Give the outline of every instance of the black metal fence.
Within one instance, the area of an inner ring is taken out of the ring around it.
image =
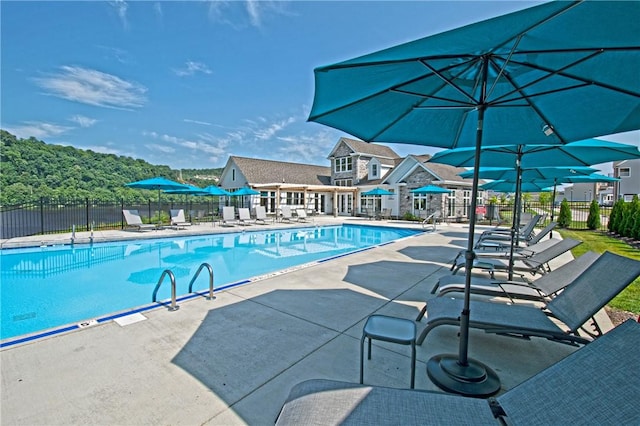
[[[168,214],[170,209],[183,208],[189,220],[194,211],[204,212],[204,216],[217,216],[219,207],[217,199],[206,197],[199,201],[166,201],[158,204],[158,200],[149,199],[146,203],[126,203],[122,200],[107,202],[87,199],[75,200],[54,200],[42,198],[32,202],[0,207],[0,238],[5,239],[31,235],[50,234],[75,231],[83,231],[113,229],[122,229],[126,226],[122,214],[122,209],[138,209],[143,221],[157,223],[160,219],[167,223],[169,219]],[[478,217],[482,220],[492,224],[499,220],[511,222],[513,206],[506,204],[499,204],[494,206],[479,206]],[[570,204],[572,219],[571,229],[587,229],[586,223],[589,213],[589,202],[574,202]],[[531,214],[547,214],[546,223],[551,219],[551,204],[528,202],[522,211]],[[612,208],[602,206],[600,210],[601,222],[600,230],[607,230],[608,219]],[[444,216],[446,220],[467,220],[468,214],[463,217]],[[553,217],[557,220],[560,205],[555,205]],[[464,205],[460,208],[454,207],[451,211],[465,211]]]
[[[211,198],[204,198],[200,201],[189,201],[181,202],[171,201],[158,203],[158,200],[149,200],[144,203],[126,203],[122,200],[114,201],[97,201],[88,199],[72,200],[54,200],[42,198],[35,201],[14,205],[0,207],[0,239],[6,239],[31,235],[52,234],[64,232],[79,231],[114,229],[123,229],[126,225],[122,213],[122,209],[137,209],[144,222],[155,222],[162,219],[166,223],[169,219],[168,213],[170,209],[180,208],[185,209],[185,213],[189,219],[192,211],[202,211],[210,215],[215,214],[217,207]]]

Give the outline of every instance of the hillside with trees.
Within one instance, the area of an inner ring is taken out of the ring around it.
[[[143,160],[129,157],[98,153],[90,150],[83,150],[68,146],[50,145],[35,138],[21,139],[4,130],[0,130],[0,204],[4,205],[21,203],[42,197],[68,199],[88,198],[100,201],[112,201],[122,199],[129,201],[141,201],[155,196],[152,191],[137,190],[125,187],[127,183],[152,177],[159,176],[204,187],[216,183],[223,169],[202,169],[174,170],[167,166],[150,164]]]

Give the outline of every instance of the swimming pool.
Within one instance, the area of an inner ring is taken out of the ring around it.
[[[111,319],[110,313],[135,311],[137,307],[153,308],[152,293],[163,271],[168,268],[175,276],[178,295],[187,295],[189,283],[202,263],[210,263],[214,272],[214,289],[219,290],[253,281],[269,274],[332,258],[413,235],[421,231],[395,228],[349,225],[243,232],[198,236],[178,236],[167,238],[68,246],[59,246],[4,250],[0,251],[1,279],[1,325],[0,338],[6,347],[4,340],[63,326],[72,329],[84,324]],[[209,283],[208,274],[205,269],[194,283],[193,292],[207,293]],[[158,302],[170,298],[171,283],[166,278],[157,294]]]

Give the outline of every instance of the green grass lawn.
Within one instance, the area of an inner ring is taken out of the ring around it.
[[[572,250],[574,257],[578,257],[587,251],[593,251],[598,253],[602,253],[608,251],[634,259],[640,260],[640,250],[637,249],[624,242],[600,232],[581,230],[571,230],[561,229],[559,231],[563,238],[572,238],[584,242]],[[632,312],[636,314],[640,314],[640,278],[638,278],[621,293],[608,304],[613,308]]]

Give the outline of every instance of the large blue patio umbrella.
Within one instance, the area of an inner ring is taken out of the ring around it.
[[[569,2],[551,2],[407,43],[315,70],[315,95],[309,119],[347,132],[368,142],[405,143],[447,148],[474,147],[478,170],[482,145],[523,144],[560,144],[588,138],[640,129],[640,80],[636,77],[640,64],[640,19],[640,2],[605,2],[573,1]],[[468,241],[464,304],[461,314],[459,355],[437,355],[428,362],[428,376],[443,389],[468,395],[487,396],[499,391],[500,383],[496,374],[483,364],[468,357],[469,307],[475,212],[479,179],[474,175],[471,205],[472,215]]]
[[[373,189],[368,191],[362,192],[361,195],[366,196],[381,196],[386,195],[390,196],[395,194],[393,192],[386,190],[382,188],[377,187]]]
[[[156,177],[125,184],[125,186],[133,188],[141,189],[158,190],[158,220],[160,223],[160,218],[161,192],[169,190],[183,190],[188,189],[188,186],[168,179],[163,177]]]
[[[260,192],[248,187],[243,187],[239,189],[230,193],[231,196],[236,197],[242,197],[242,204],[244,207],[245,196],[259,195],[261,193]]]

